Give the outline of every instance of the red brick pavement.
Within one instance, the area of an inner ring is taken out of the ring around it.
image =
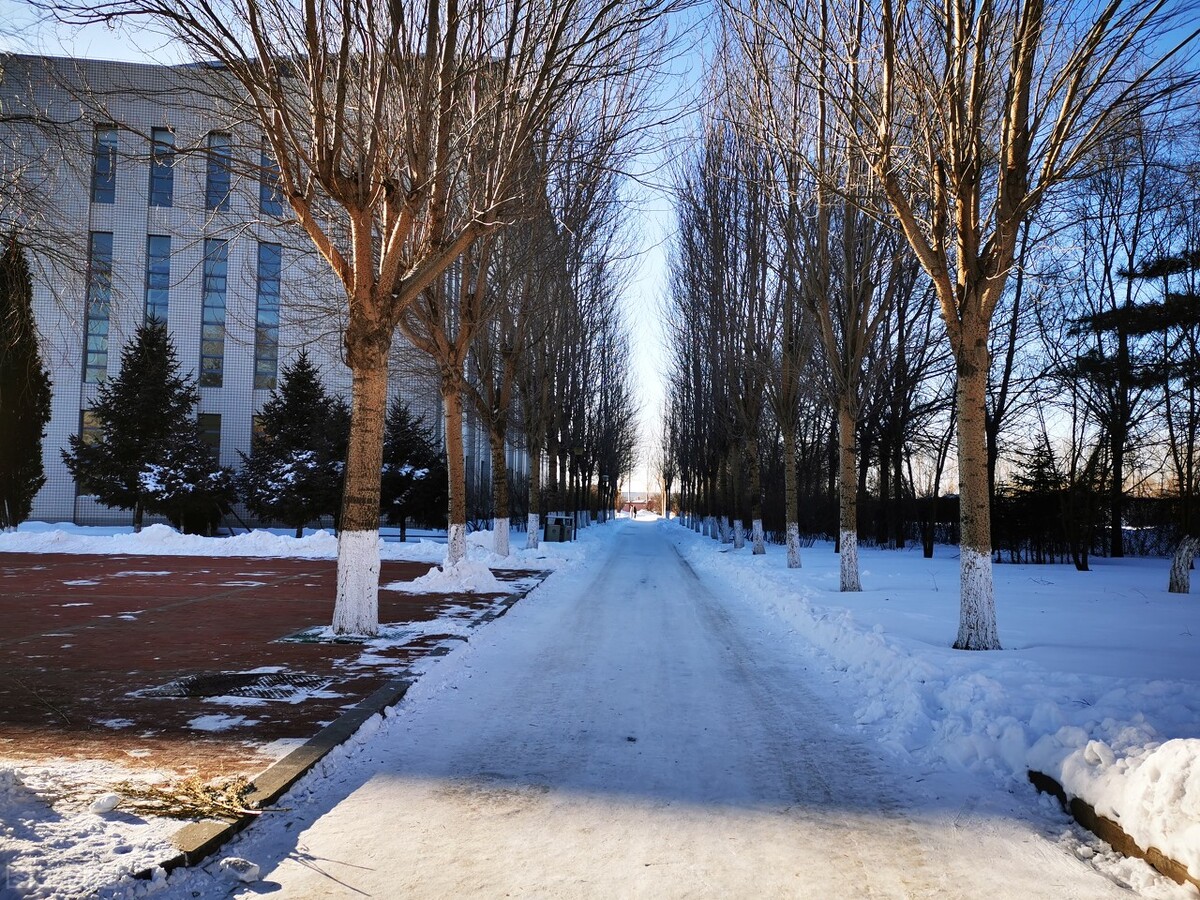
[[[330,622],[336,578],[333,560],[140,556],[100,556],[0,553],[0,757],[30,760],[54,758],[110,760],[131,768],[150,768],[204,776],[256,773],[272,761],[261,745],[280,739],[305,739],[422,656],[444,652],[460,638],[433,634],[399,647],[376,649],[360,661],[361,647],[344,644],[280,642],[281,638]],[[250,670],[268,665],[319,678],[328,686],[298,704],[276,699],[245,707],[222,705],[210,698],[145,696],[138,693],[184,677]],[[432,596],[380,591],[380,620],[387,623],[430,621],[449,612],[469,624],[492,617],[512,602],[514,595]],[[414,579],[429,570],[429,563],[383,562],[381,583]],[[219,714],[251,720],[223,732],[204,732],[187,724],[198,717]],[[510,580],[531,573],[497,573]]]

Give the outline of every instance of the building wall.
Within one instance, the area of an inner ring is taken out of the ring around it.
[[[349,375],[340,358],[339,311],[343,303],[341,289],[298,229],[260,210],[260,138],[228,91],[210,90],[202,69],[7,55],[0,59],[0,107],[6,114],[53,120],[55,127],[42,129],[34,123],[9,128],[0,151],[0,167],[24,166],[23,176],[38,183],[37,207],[16,211],[22,217],[38,217],[54,246],[30,247],[35,275],[34,307],[53,384],[52,418],[44,441],[45,485],[34,501],[33,519],[93,524],[127,522],[130,515],[79,496],[60,455],[70,436],[80,432],[81,412],[93,405],[98,385],[85,382],[89,234],[112,233],[112,288],[107,347],[107,376],[119,373],[121,349],[144,319],[148,235],[166,235],[171,241],[168,324],[183,370],[197,373],[200,363],[205,238],[229,241],[222,385],[201,387],[198,414],[220,415],[220,462],[235,467],[249,450],[254,415],[271,392],[254,384],[258,243],[279,243],[283,249],[280,296],[278,369],[303,347],[321,370],[328,388],[349,395]],[[440,403],[429,376],[414,372],[412,348],[396,347],[392,388],[441,433]],[[229,211],[206,209],[207,139],[212,131],[231,135],[234,160]],[[92,202],[93,140],[96,125],[118,124],[114,202]],[[170,128],[175,138],[172,206],[150,206],[151,135],[154,128]]]

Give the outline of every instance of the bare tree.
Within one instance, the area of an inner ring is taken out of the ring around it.
[[[825,84],[840,130],[867,162],[887,202],[885,213],[895,219],[934,285],[957,366],[958,463],[961,498],[961,605],[957,649],[999,648],[990,560],[991,542],[987,486],[986,389],[990,324],[1014,261],[1021,227],[1053,190],[1077,172],[1101,138],[1122,129],[1134,111],[1152,104],[1184,81],[1167,77],[1183,60],[1178,47],[1191,44],[1197,33],[1187,28],[1182,42],[1171,40],[1170,31],[1187,20],[1187,4],[1156,0],[1110,0],[1100,6],[1039,0],[955,0],[942,4],[855,0],[815,0],[798,11],[781,3],[769,4],[770,16],[751,8],[750,18],[767,22],[772,37],[791,54],[794,63],[818,74],[827,59],[855,59],[856,66],[836,70],[848,76]],[[1174,47],[1155,62],[1153,54],[1160,45]],[[803,14],[816,4],[818,16]]]
[[[352,422],[340,536],[335,632],[377,632],[379,477],[386,404],[388,348],[401,317],[419,297],[444,291],[440,279],[455,261],[471,250],[470,267],[487,258],[487,238],[519,213],[521,182],[551,112],[601,81],[649,64],[657,43],[646,32],[672,0],[649,0],[628,4],[553,2],[534,4],[486,1],[381,5],[362,0],[193,3],[188,0],[107,0],[101,3],[49,0],[44,4],[69,23],[136,21],[184,44],[198,61],[214,61],[213,77],[227,81],[231,96],[242,95],[278,165],[281,190],[298,222],[344,288],[347,313],[343,341],[352,379]],[[451,515],[451,560],[462,547],[462,518]]]

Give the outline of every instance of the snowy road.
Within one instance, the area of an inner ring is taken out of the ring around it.
[[[245,897],[274,887],[282,897],[761,897],[1116,898],[1130,895],[1044,836],[1027,797],[998,796],[965,778],[901,769],[858,738],[829,699],[833,690],[802,644],[784,637],[729,587],[700,582],[654,523],[622,522],[607,557],[588,563],[586,573],[551,582],[426,676],[400,713],[363,753],[342,763],[288,814],[265,815],[230,851],[262,864],[264,881]],[[223,896],[230,888],[197,873],[179,886],[179,896]]]

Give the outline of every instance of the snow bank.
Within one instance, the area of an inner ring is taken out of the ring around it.
[[[129,528],[77,526],[69,523],[54,524],[26,522],[14,533],[0,533],[0,552],[231,557],[271,557],[333,559],[337,557],[337,536],[322,529],[299,538],[262,529],[227,537],[206,537],[183,534],[164,524],[154,524],[135,534]],[[571,543],[541,544],[537,550],[524,550],[524,534],[513,534],[513,551],[506,557],[492,553],[492,531],[483,530],[468,535],[468,560],[504,568],[553,569],[586,555],[588,545],[599,538],[598,529],[591,528],[580,531],[579,540]],[[389,560],[442,563],[446,556],[446,544],[435,540],[401,543],[380,539],[380,559]]]
[[[952,651],[958,611],[958,570],[953,548],[938,548],[939,558],[925,561],[919,552],[860,548],[864,592],[850,595],[837,592],[837,556],[827,544],[805,550],[802,569],[787,570],[785,548],[772,546],[765,557],[733,551],[680,527],[667,532],[691,565],[730,584],[730,595],[768,610],[827,655],[840,680],[850,680],[857,702],[855,718],[891,750],[986,773],[1005,782],[1024,782],[1031,767],[1057,778],[1071,796],[1080,797],[1126,830],[1143,847],[1155,846],[1200,878],[1200,669],[1196,664],[1200,626],[1200,603],[1166,593],[1167,562],[1145,560],[1098,561],[1095,572],[1079,573],[1067,566],[995,566],[1002,652]]]

